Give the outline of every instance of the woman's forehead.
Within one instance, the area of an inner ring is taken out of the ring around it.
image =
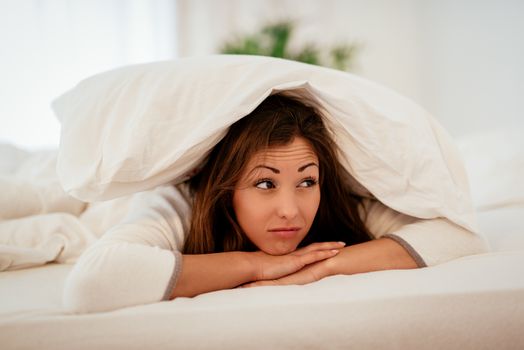
[[[269,163],[292,164],[306,162],[313,162],[318,164],[318,157],[315,151],[308,141],[297,136],[291,143],[284,145],[273,146],[255,153],[248,163],[251,166],[255,166],[261,163]]]

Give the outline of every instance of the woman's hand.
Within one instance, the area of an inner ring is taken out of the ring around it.
[[[267,282],[275,285],[274,281],[280,279],[285,281],[286,275],[293,280],[304,280],[304,282],[295,284],[302,284],[312,282],[311,278],[318,277],[318,267],[314,268],[318,263],[334,256],[346,245],[342,242],[324,242],[322,243],[314,243],[288,254],[279,256],[273,256],[260,251],[252,253],[252,260],[255,267],[255,282],[246,284],[245,286],[262,285],[257,283]]]
[[[308,265],[294,273],[278,278],[271,280],[261,280],[242,285],[248,287],[270,285],[305,284],[310,283],[331,275],[339,274],[348,275],[376,271],[398,269],[410,269],[417,268],[417,263],[405,248],[391,238],[380,238],[363,243],[352,245],[339,250],[340,252],[331,258],[319,261]]]
[[[306,266],[300,270],[296,272],[283,277],[277,279],[267,280],[260,280],[248,283],[241,286],[242,287],[274,286],[275,285],[301,285],[310,283],[315,282],[327,276],[331,275],[329,266],[326,259],[311,264]]]

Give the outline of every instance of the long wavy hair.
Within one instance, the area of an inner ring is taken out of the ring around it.
[[[236,218],[232,203],[234,189],[249,159],[256,153],[271,147],[289,145],[295,137],[301,137],[308,141],[319,159],[319,181],[321,196],[319,207],[310,230],[299,246],[304,246],[313,242],[342,241],[349,245],[369,241],[372,237],[360,217],[358,207],[361,199],[350,187],[349,175],[338,160],[337,155],[339,151],[323,122],[320,112],[314,108],[294,98],[282,95],[272,95],[265,99],[254,111],[231,126],[225,136],[211,151],[201,170],[189,180],[190,189],[194,200],[190,231],[185,242],[183,252],[187,254],[199,254],[229,251],[252,251],[257,249],[241,229]]]

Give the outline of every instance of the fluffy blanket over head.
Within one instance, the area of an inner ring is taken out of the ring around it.
[[[358,183],[391,208],[415,217],[426,218],[443,217],[471,231],[475,231],[475,219],[463,164],[451,139],[436,120],[413,102],[386,88],[345,72],[270,57],[219,55],[131,66],[100,74],[85,80],[54,102],[54,108],[62,125],[61,142],[58,163],[58,172],[62,185],[68,193],[84,201],[108,199],[171,182],[181,181],[203,160],[207,153],[223,136],[229,125],[251,112],[267,95],[283,91],[300,95],[317,105],[325,113],[325,120],[342,151],[339,159]]]

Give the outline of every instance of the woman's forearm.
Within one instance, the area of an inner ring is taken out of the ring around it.
[[[388,238],[381,238],[375,240],[350,246],[340,249],[338,254],[328,259],[307,266],[293,274],[289,274],[278,279],[268,280],[260,280],[244,285],[247,287],[270,285],[305,284],[317,281],[325,277],[342,274],[347,275],[381,270],[402,269],[409,269],[418,267],[416,262],[402,246],[393,240]]]
[[[252,264],[249,259],[248,253],[235,251],[237,252],[229,252],[209,254],[187,255],[183,255],[182,269],[177,282],[171,294],[171,298],[180,297],[192,297],[202,293],[219,290],[233,288],[253,280],[255,272]]]
[[[176,284],[171,294],[171,298],[182,296],[191,297],[203,293],[218,290],[233,288],[246,283],[258,280],[271,280],[281,278],[299,271],[308,265],[334,257],[345,244],[338,242],[325,242],[323,243],[315,243],[290,253],[276,256],[267,254],[261,251],[253,252],[240,252],[240,251],[210,254],[190,255],[183,255],[182,268]]]
[[[399,244],[393,240],[388,238],[381,238],[371,241],[346,247],[341,250],[336,256],[326,261],[329,271],[329,275],[342,274],[352,274],[382,270],[401,269],[408,269],[417,268],[416,262],[406,250]]]

